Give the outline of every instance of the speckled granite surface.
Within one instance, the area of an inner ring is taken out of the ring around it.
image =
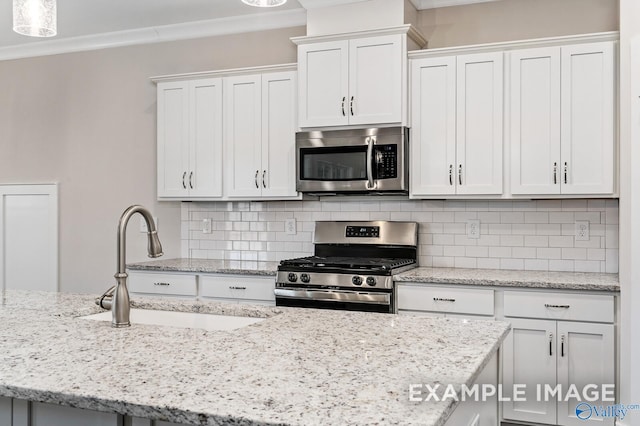
[[[615,292],[620,291],[618,274],[530,271],[494,270],[482,269],[440,268],[430,268],[420,267],[394,276],[394,280],[400,282],[413,282],[447,284],[457,284],[487,286],[516,287],[524,287],[548,289],[574,290],[611,291]]]
[[[242,261],[177,258],[175,259],[165,259],[136,263],[128,264],[127,268],[131,270],[163,271],[170,272],[220,273],[225,274],[276,276],[278,262]]]
[[[138,306],[269,317],[265,321],[233,331],[208,331],[137,325],[124,329],[112,329],[109,323],[84,320],[75,317],[98,312],[91,296],[30,292],[9,291],[1,295],[0,311],[0,395],[189,424],[214,425],[260,425],[267,424],[312,425],[400,424],[442,425],[455,406],[447,402],[409,402],[408,388],[411,383],[434,383],[471,384],[509,331],[507,323],[307,309],[263,307],[184,301],[146,300],[137,302]]]

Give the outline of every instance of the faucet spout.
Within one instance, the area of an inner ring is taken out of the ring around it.
[[[131,217],[136,213],[141,214],[146,222],[148,233],[148,255],[152,258],[160,257],[163,253],[162,248],[151,213],[145,208],[139,205],[132,205],[123,212],[119,221],[117,239],[117,271],[114,276],[116,279],[116,285],[110,296],[106,292],[100,300],[100,306],[106,307],[110,304],[104,298],[112,297],[110,305],[112,313],[112,327],[126,327],[130,326],[130,300],[127,285],[128,274],[126,272],[126,228]]]

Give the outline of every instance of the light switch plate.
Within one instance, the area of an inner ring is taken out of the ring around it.
[[[212,222],[210,218],[207,218],[202,220],[202,233],[205,234],[210,234],[212,231]]]
[[[291,219],[286,219],[285,224],[285,233],[288,235],[295,235],[296,233],[296,219],[294,218],[289,218]]]
[[[588,221],[575,221],[575,241],[590,241],[590,229]]]
[[[147,233],[148,231],[146,222],[143,217],[140,217],[140,233]],[[158,218],[154,216],[153,219],[156,229],[157,231],[158,229]]]
[[[468,238],[473,239],[479,239],[480,237],[480,221],[476,219],[471,219],[466,221],[466,233]]]

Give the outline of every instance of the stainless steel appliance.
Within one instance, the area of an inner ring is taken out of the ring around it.
[[[288,306],[336,309],[394,313],[396,309],[396,292],[392,277],[397,273],[416,267],[417,241],[417,223],[381,221],[357,222],[336,221],[338,222],[316,222],[314,238],[314,256],[282,260],[278,268],[275,292],[277,306]]]
[[[330,193],[379,193],[384,194],[395,193],[408,194],[408,163],[407,158],[409,129],[405,127],[395,127],[391,128],[373,128],[353,130],[315,131],[296,133],[297,191],[322,195]]]

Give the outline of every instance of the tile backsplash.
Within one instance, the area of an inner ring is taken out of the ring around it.
[[[342,199],[315,201],[213,202],[183,203],[181,221],[182,256],[192,258],[226,259],[245,262],[272,261],[313,254],[312,240],[315,220],[403,220],[419,222],[419,246],[418,253],[420,266],[587,272],[618,273],[618,201],[602,199],[497,201],[360,200]],[[575,221],[589,221],[590,238],[586,241],[575,241]],[[467,237],[466,226],[469,219],[477,219],[480,223],[480,238],[473,239]],[[296,218],[296,235],[285,233],[285,220]],[[203,233],[203,219],[211,219],[211,233]]]

